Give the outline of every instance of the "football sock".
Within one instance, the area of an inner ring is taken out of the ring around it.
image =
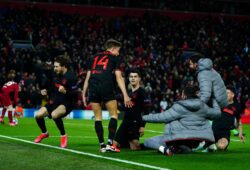
[[[107,147],[106,146],[104,142],[102,143],[100,143],[100,147],[103,148]]]
[[[13,116],[12,111],[8,111],[8,116],[10,124],[11,123],[13,122]]]
[[[99,141],[100,145],[103,144],[104,144],[104,132],[102,124],[102,121],[95,121],[95,130]]]
[[[54,119],[55,122],[59,130],[61,135],[65,135],[65,130],[62,118],[61,118]]]
[[[5,114],[7,109],[5,107],[4,109],[3,107],[2,112],[1,118],[4,118]]]
[[[47,131],[45,124],[45,122],[44,118],[39,118],[41,119],[36,118],[36,121],[38,125],[42,132],[42,133],[46,133]]]
[[[113,118],[111,118],[109,124],[108,129],[109,133],[108,140],[108,144],[111,145],[113,144],[113,140],[116,132],[117,126],[117,119]]]
[[[160,146],[158,150],[162,153],[165,154],[165,147],[164,146]]]

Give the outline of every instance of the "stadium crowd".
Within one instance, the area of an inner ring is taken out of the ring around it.
[[[6,75],[10,69],[16,70],[16,81],[21,83],[22,89],[20,96],[20,103],[26,108],[39,107],[44,100],[39,93],[41,88],[51,79],[53,72],[53,60],[55,56],[62,55],[67,56],[71,61],[70,69],[78,76],[79,98],[76,108],[83,108],[80,93],[87,69],[87,61],[90,56],[98,51],[104,50],[103,45],[108,38],[113,38],[119,40],[122,44],[121,55],[123,59],[122,68],[126,76],[129,70],[133,68],[139,69],[142,74],[142,82],[147,94],[151,99],[153,105],[152,109],[156,112],[160,112],[160,100],[166,99],[169,107],[176,100],[180,99],[180,90],[186,82],[191,84],[195,82],[195,73],[190,70],[186,65],[185,59],[189,51],[197,50],[213,60],[215,69],[222,75],[226,85],[232,85],[236,88],[237,98],[241,103],[244,108],[250,97],[250,51],[249,47],[250,43],[250,22],[223,18],[195,18],[189,21],[178,21],[151,13],[147,13],[142,17],[130,17],[126,16],[117,18],[107,18],[99,16],[81,16],[77,14],[71,15],[54,12],[48,12],[31,8],[24,10],[2,9],[0,19],[0,42],[1,46],[0,67],[0,84],[3,85],[6,80]],[[34,49],[21,49],[15,48],[15,40],[30,40],[34,46]]]

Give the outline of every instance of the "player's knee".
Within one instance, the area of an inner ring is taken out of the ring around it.
[[[141,150],[141,147],[139,146],[131,146],[130,149],[133,150]]]
[[[58,119],[60,117],[57,113],[53,111],[51,114],[52,119]]]
[[[130,149],[133,150],[140,150],[140,148],[141,150],[140,145],[138,140],[134,140],[130,142]]]
[[[36,120],[37,119],[41,118],[41,117],[37,112],[35,115]]]
[[[118,115],[112,115],[109,117],[116,119],[118,119]]]
[[[220,150],[226,150],[226,149],[228,145],[228,140],[226,139],[220,139],[217,143],[217,149]]]
[[[39,112],[39,111],[35,113],[35,118],[38,119],[43,118],[44,117],[42,112]]]

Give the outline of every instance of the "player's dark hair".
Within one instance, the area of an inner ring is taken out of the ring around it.
[[[189,61],[190,60],[194,63],[198,63],[198,62],[201,58],[205,58],[204,55],[203,55],[199,53],[195,53],[189,57]]]
[[[132,73],[137,73],[140,78],[141,76],[141,75],[140,71],[136,69],[133,69],[129,71],[129,75]]]
[[[183,91],[185,96],[186,95],[188,99],[191,98],[197,98],[197,94],[198,90],[199,90],[197,86],[190,85],[188,85],[186,86],[185,87]]]
[[[59,63],[61,65],[59,66],[63,66],[67,68],[68,68],[70,62],[69,59],[63,56],[59,56],[55,58],[55,62]]]
[[[231,91],[232,93],[236,94],[236,90],[233,86],[229,85],[226,87],[226,89]]]
[[[105,49],[109,49],[115,47],[121,47],[121,43],[119,41],[112,39],[110,39],[106,41],[104,47],[105,45]]]

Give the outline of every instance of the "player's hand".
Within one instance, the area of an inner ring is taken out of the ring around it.
[[[48,95],[47,94],[47,90],[46,89],[42,89],[44,90],[41,90],[41,94],[44,96]]]
[[[242,143],[246,142],[245,141],[245,138],[242,133],[239,133],[239,137]]]
[[[145,128],[144,127],[140,127],[139,130],[140,137],[142,137],[144,134],[144,130]]]
[[[132,108],[134,104],[133,103],[131,100],[132,99],[127,96],[125,96],[124,99],[124,103],[125,107],[131,108],[131,106]]]
[[[59,92],[65,94],[66,94],[66,89],[64,88],[65,87],[60,85],[58,89]]]
[[[85,107],[89,106],[88,105],[87,101],[87,97],[84,95],[82,95],[82,98],[84,106]]]

